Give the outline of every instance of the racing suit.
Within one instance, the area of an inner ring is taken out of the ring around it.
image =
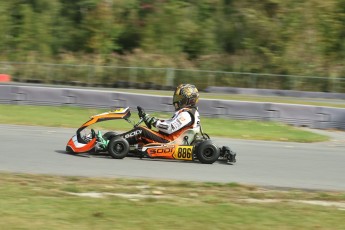
[[[130,145],[133,145],[139,143],[151,143],[155,142],[162,143],[166,143],[170,142],[174,140],[182,134],[185,130],[190,129],[195,129],[200,130],[200,116],[198,111],[196,107],[190,107],[186,108],[183,108],[175,112],[171,119],[163,120],[157,120],[153,125],[158,131],[152,130],[146,127],[139,126],[121,135],[127,140]]]

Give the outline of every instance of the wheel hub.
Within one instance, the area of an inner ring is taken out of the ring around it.
[[[114,146],[114,150],[117,152],[119,152],[123,151],[124,148],[123,147],[121,144],[117,144]]]
[[[208,158],[212,157],[213,153],[212,149],[208,148],[204,150],[204,154],[203,155]]]

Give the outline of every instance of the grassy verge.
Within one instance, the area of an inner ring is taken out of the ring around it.
[[[230,184],[137,180],[111,179],[11,174],[0,173],[0,220],[2,229],[148,229],[152,230],[157,229],[345,229],[343,204],[345,200],[345,194],[333,192],[311,192],[295,190],[281,191]],[[333,206],[322,206],[305,204],[314,201],[322,201]]]
[[[268,140],[277,141],[311,142],[324,141],[328,140],[328,137],[303,130],[290,126],[273,122],[245,121],[204,117],[202,120],[203,130],[211,136],[217,136],[244,139]],[[0,123],[7,124],[38,125],[42,126],[63,127],[69,127],[76,128],[88,120],[90,116],[107,110],[70,107],[33,106],[5,105],[0,105]],[[132,128],[132,125],[123,120],[114,120],[95,124],[95,129],[116,130],[128,130]],[[167,118],[172,115],[153,113],[152,115],[162,118]],[[132,119],[137,121],[136,111],[133,110]]]

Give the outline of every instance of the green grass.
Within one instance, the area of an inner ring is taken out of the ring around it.
[[[202,122],[203,130],[212,137],[214,136],[244,139],[269,140],[276,141],[313,142],[328,140],[328,137],[310,132],[294,127],[274,122],[245,121],[241,120],[235,120],[220,118],[213,118],[203,117]],[[107,111],[104,109],[96,109],[72,107],[33,106],[25,105],[0,105],[0,123],[5,124],[37,125],[41,126],[78,128],[82,124],[88,120],[91,115]],[[114,120],[95,124],[94,128],[104,130],[128,130],[132,128],[131,124],[123,120]],[[171,114],[152,113],[152,115],[162,118],[168,118]],[[138,121],[136,111],[132,111],[132,121]]]
[[[337,202],[345,202],[345,194],[337,192],[311,192],[295,190],[287,191],[272,190],[234,184],[229,184],[165,181],[134,180],[95,178],[46,176],[40,175],[10,174],[0,173],[0,229],[143,229],[153,230],[158,229],[318,229],[345,229],[344,211],[337,207],[327,207],[303,204],[297,201],[306,200],[319,200]],[[101,198],[83,197],[75,195],[94,191],[100,194],[108,194]],[[136,198],[119,197],[115,194],[140,195]],[[247,202],[248,198],[255,198],[256,202]],[[259,203],[268,199],[275,202]],[[70,187],[75,187],[71,192]]]

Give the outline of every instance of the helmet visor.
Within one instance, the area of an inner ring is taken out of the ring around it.
[[[180,105],[182,100],[183,100],[184,97],[181,95],[176,95],[176,93],[173,97],[173,103],[175,110],[176,110],[180,109]]]
[[[176,93],[173,97],[173,104],[176,103],[181,102],[179,101],[183,100],[184,96],[182,95],[176,95]]]

